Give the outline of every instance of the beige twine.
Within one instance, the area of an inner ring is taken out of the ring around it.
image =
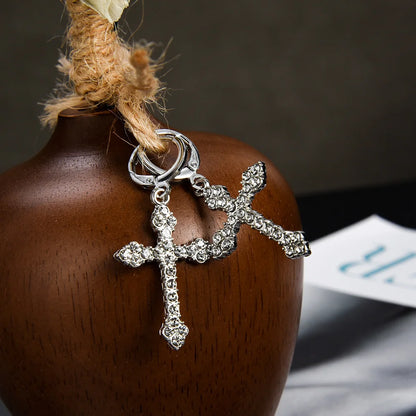
[[[160,90],[160,81],[154,76],[158,65],[150,59],[150,46],[141,46],[137,48],[129,48],[118,36],[112,25],[104,18],[78,0],[66,0],[66,5],[72,21],[68,33],[68,42],[71,49],[69,58],[61,57],[58,66],[59,71],[69,78],[70,84],[66,86],[65,95],[48,101],[45,106],[45,113],[41,118],[44,125],[56,126],[58,115],[62,110],[69,108],[89,107],[94,108],[103,104],[116,108],[122,115],[126,125],[140,144],[149,151],[160,153],[164,150],[164,144],[154,132],[155,126],[145,109],[145,105],[157,103],[157,97]]]

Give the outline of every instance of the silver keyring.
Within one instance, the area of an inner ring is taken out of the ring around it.
[[[189,156],[186,161],[186,162],[178,172],[174,179],[177,180],[187,179],[194,175],[198,169],[200,165],[200,158],[199,153],[196,147],[190,139],[181,133],[170,129],[159,129],[155,131],[159,136],[169,138],[172,140],[178,140],[186,144]],[[145,167],[151,172],[155,174],[161,175],[165,173],[166,171],[156,165],[148,158],[146,154],[141,154],[142,160]]]
[[[153,164],[148,158],[141,145],[137,146],[130,157],[128,164],[128,169],[132,180],[139,185],[149,187],[153,186],[155,187],[162,183],[168,183],[171,179],[176,177],[179,172],[183,170],[187,157],[187,148],[184,141],[175,136],[169,135],[168,138],[175,143],[178,149],[178,155],[173,165],[167,170],[162,169]],[[140,163],[148,170],[154,174],[152,175],[141,175],[136,173],[135,168],[138,163]],[[156,129],[156,133],[163,138],[168,135],[158,133]]]

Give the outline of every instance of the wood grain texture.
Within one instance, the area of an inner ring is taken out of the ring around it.
[[[137,187],[130,179],[126,167],[132,149],[121,123],[110,111],[93,113],[81,112],[64,112],[50,141],[37,157],[0,176],[0,335],[0,394],[14,416],[40,415],[97,416],[115,415],[230,416],[272,416],[277,406],[288,372],[294,348],[300,311],[303,261],[287,259],[277,244],[243,224],[238,237],[238,250],[226,259],[209,261],[205,265],[178,262],[178,284],[182,316],[190,331],[185,344],[179,351],[171,350],[158,333],[164,315],[158,265],[148,263],[137,269],[128,268],[111,258],[114,252],[130,241],[154,245],[157,238],[150,226],[150,192]],[[224,184],[234,196],[240,188],[241,173],[258,160],[266,161],[268,186],[255,197],[253,207],[288,230],[301,229],[295,201],[289,187],[269,160],[249,146],[230,138],[211,134],[185,132],[198,147],[201,155],[201,172],[214,184]],[[200,199],[196,199],[186,183],[174,184],[169,206],[178,220],[174,238],[179,245],[197,237],[209,238],[222,224],[226,214],[209,210]],[[163,161],[167,166],[175,155],[170,153]]]

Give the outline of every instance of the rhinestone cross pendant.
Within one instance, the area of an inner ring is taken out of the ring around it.
[[[146,262],[150,262],[155,261],[159,263],[164,304],[164,310],[165,318],[159,332],[173,349],[178,350],[184,344],[185,339],[189,332],[189,329],[181,319],[180,308],[177,285],[176,262],[179,258],[176,253],[177,249],[173,242],[172,234],[176,225],[177,221],[173,214],[165,204],[158,204],[155,207],[151,217],[151,223],[154,230],[158,235],[157,243],[155,247],[146,247],[134,241],[123,247],[114,254],[114,258],[131,267],[139,267]]]

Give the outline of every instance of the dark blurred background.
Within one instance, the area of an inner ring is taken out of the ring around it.
[[[177,129],[211,131],[233,136],[253,145],[273,160],[298,195],[324,191],[412,181],[416,180],[416,112],[414,102],[416,95],[416,4],[414,0],[291,1],[287,0],[231,1],[168,1],[147,0],[133,4],[122,19],[120,27],[127,38],[134,33],[133,40],[147,39],[160,45],[158,52],[173,39],[167,52],[168,62],[162,78],[170,88],[167,105],[171,110],[167,116],[170,126]],[[30,157],[44,145],[51,132],[41,128],[38,119],[42,109],[39,103],[45,100],[54,88],[57,73],[55,67],[67,22],[63,4],[58,0],[2,1],[1,20],[1,111],[0,172]],[[138,31],[142,16],[145,20]]]

